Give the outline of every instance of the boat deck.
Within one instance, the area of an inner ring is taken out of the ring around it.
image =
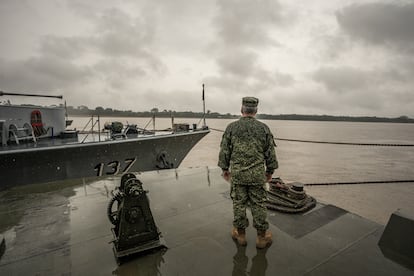
[[[18,187],[0,192],[0,232],[5,240],[5,251],[0,260],[0,275],[191,275],[413,275],[413,271],[385,257],[377,244],[385,227],[331,205],[318,204],[316,208],[304,214],[292,215],[269,212],[270,229],[274,235],[274,242],[270,248],[262,250],[255,249],[255,231],[251,226],[247,230],[248,247],[238,247],[230,237],[232,222],[232,203],[229,197],[229,185],[221,177],[219,168],[195,168],[146,172],[136,175],[143,183],[144,189],[148,191],[152,213],[168,249],[154,251],[146,255],[138,255],[119,266],[112,250],[112,226],[106,215],[107,205],[112,197],[110,192],[120,183],[120,176],[90,180],[76,180]]]
[[[62,146],[71,144],[79,142],[77,138],[72,139],[50,138],[44,138],[42,139],[38,139],[36,143],[32,141],[28,140],[26,141],[22,141],[18,144],[14,143],[11,143],[5,146],[1,146],[0,149],[0,153],[2,152],[6,152],[20,150],[43,148],[58,146]]]
[[[21,141],[19,144],[12,142],[4,146],[0,146],[0,152],[8,152],[17,150],[21,150],[34,149],[55,147],[59,146],[72,145],[82,143],[87,144],[89,143],[109,141],[126,141],[127,139],[120,138],[117,140],[111,140],[107,133],[101,133],[100,138],[96,131],[95,133],[89,133],[91,134],[83,133],[79,134],[77,138],[64,138],[56,137],[52,138],[50,137],[38,138],[36,142],[34,142],[30,139]],[[128,140],[140,139],[173,134],[173,132],[169,131],[161,131],[155,134],[141,134],[135,137],[128,138]]]

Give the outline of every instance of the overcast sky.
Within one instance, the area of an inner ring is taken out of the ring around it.
[[[306,1],[272,0],[103,0],[89,1],[79,0],[0,0],[0,91],[63,94],[69,106],[87,105],[90,109],[99,106],[125,110],[144,111],[156,107],[161,110],[202,111],[201,90],[205,83],[207,109],[213,112],[239,114],[242,96],[257,96],[260,100],[258,112],[272,114],[322,114],[359,116],[363,115],[394,117],[404,115],[414,118],[414,1],[382,0],[310,0]]]

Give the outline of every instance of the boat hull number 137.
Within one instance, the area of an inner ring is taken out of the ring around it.
[[[133,158],[128,158],[123,161],[113,161],[106,163],[100,163],[96,165],[94,169],[96,172],[96,176],[101,176],[105,174],[108,175],[115,175],[121,172],[124,173],[129,171],[129,170],[137,160],[137,156]]]

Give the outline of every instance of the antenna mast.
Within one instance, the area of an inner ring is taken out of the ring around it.
[[[207,127],[206,126],[206,119],[205,104],[205,95],[204,86],[206,85],[202,84],[202,93],[203,109],[203,128]]]

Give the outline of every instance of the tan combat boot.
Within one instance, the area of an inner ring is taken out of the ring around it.
[[[244,246],[248,245],[247,244],[246,235],[245,229],[241,228],[237,228],[233,227],[231,234],[233,240],[237,241],[239,245]]]
[[[269,230],[263,231],[264,230],[260,231],[258,229],[257,233],[256,246],[258,249],[262,249],[267,247],[271,245],[272,243],[272,234]]]

